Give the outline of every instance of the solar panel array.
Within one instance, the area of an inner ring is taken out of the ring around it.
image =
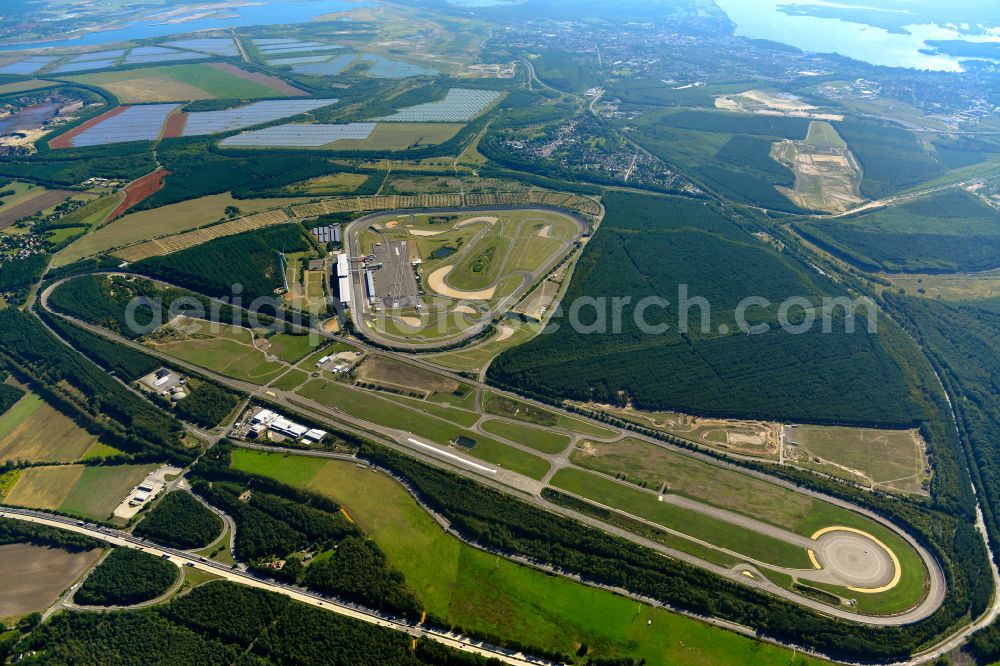
[[[189,52],[176,51],[172,50],[161,53],[143,53],[137,54],[134,49],[124,60],[122,64],[137,64],[163,62],[204,59],[210,57],[207,55]]]
[[[240,107],[216,111],[188,113],[182,136],[198,136],[235,130],[262,124],[307,112],[336,103],[338,99],[299,99],[295,100],[268,100],[256,102]]]
[[[285,42],[265,44],[261,45],[258,41],[254,43],[260,51],[268,53],[272,52],[299,49],[304,50],[317,47],[329,46],[328,44],[312,41],[306,41],[293,40]]]
[[[417,105],[403,109],[390,116],[381,117],[374,120],[388,122],[466,122],[473,119],[492,103],[502,95],[499,91],[470,89],[451,88],[442,100]]]
[[[110,50],[92,52],[81,54],[71,58],[69,62],[83,62],[99,60],[115,60],[120,57],[125,53],[125,49],[116,49]]]
[[[82,62],[69,62],[59,66],[52,70],[51,73],[61,73],[85,71],[109,68],[115,65],[118,59],[114,58],[115,59],[86,61]]]
[[[311,55],[309,56],[300,56],[277,59],[266,59],[266,64],[273,66],[287,66],[306,63],[318,63],[330,60],[330,55]]]
[[[72,138],[71,143],[73,147],[93,146],[132,141],[155,141],[160,135],[166,118],[181,105],[175,104],[157,104],[127,107],[120,113],[110,117]]]
[[[373,63],[368,70],[368,75],[376,78],[401,79],[410,77],[436,75],[436,70],[399,60],[391,59],[375,54],[368,54],[362,57],[363,61]]]
[[[143,46],[134,48],[130,51],[130,55],[140,55],[144,56],[149,55],[156,55],[176,52],[175,50],[158,46]]]
[[[362,140],[368,138],[376,127],[376,123],[349,123],[347,124],[287,124],[244,133],[224,139],[220,144],[224,146],[247,147],[300,147],[304,148],[319,147],[341,140]]]
[[[60,58],[57,56],[34,56],[21,60],[6,65],[0,68],[0,74],[30,75],[39,71],[52,62]]]
[[[183,49],[208,53],[221,56],[236,56],[240,55],[238,48],[231,38],[202,38],[200,39],[190,39],[167,42],[166,45]]]
[[[301,74],[317,76],[335,76],[343,71],[354,61],[355,57],[353,54],[347,54],[316,63],[298,64],[293,66],[292,70],[297,73]]]

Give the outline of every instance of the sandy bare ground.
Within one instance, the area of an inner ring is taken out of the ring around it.
[[[538,237],[548,239],[553,238],[551,235],[551,225],[546,225],[541,229],[537,233]]]
[[[515,332],[514,328],[506,325],[502,325],[498,334],[495,340],[497,342],[502,342],[512,337]]]
[[[455,228],[460,228],[472,224],[484,222],[488,224],[493,224],[500,220],[498,217],[480,216],[467,219],[460,222],[455,225]]]
[[[46,548],[22,543],[0,546],[0,618],[7,618],[42,610],[55,601],[61,592],[81,576],[100,556],[100,549],[77,553],[71,553],[62,549]]]
[[[423,237],[429,237],[439,235],[447,232],[447,230],[435,231],[415,229],[408,229],[409,234],[414,236]]]
[[[411,316],[398,316],[397,319],[407,326],[413,327],[417,327],[421,326],[421,321],[419,317]]]
[[[435,270],[428,278],[428,285],[434,291],[444,296],[462,300],[488,300],[494,296],[496,286],[476,291],[465,291],[452,288],[446,284],[445,279],[454,267],[452,264]]]
[[[466,305],[460,305],[454,308],[454,312],[462,314],[476,314],[477,310],[476,309]]]

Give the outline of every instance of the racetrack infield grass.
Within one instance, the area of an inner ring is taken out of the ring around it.
[[[483,422],[481,426],[484,431],[548,454],[555,454],[564,450],[570,444],[570,437],[542,429],[492,419]]]
[[[427,611],[474,632],[491,633],[548,649],[574,653],[584,643],[591,647],[590,657],[644,659],[650,664],[713,664],[721,666],[754,663],[783,664],[819,664],[783,648],[757,642],[742,636],[571,581],[544,574],[475,549],[444,533],[401,486],[383,474],[362,469],[351,463],[239,450],[233,451],[233,467],[325,494],[342,505],[361,528],[382,548],[394,569],[401,571]]]
[[[206,99],[252,99],[278,97],[287,97],[288,93],[234,72],[217,68],[205,63],[193,64],[167,65],[66,77],[68,80],[102,88],[114,94],[124,104],[183,101]]]
[[[297,363],[324,342],[320,337],[311,335],[295,335],[279,333],[267,339],[270,344],[268,353],[274,355],[290,364]]]
[[[487,392],[484,398],[484,410],[488,413],[532,424],[562,429],[593,437],[606,439],[619,435],[618,431],[591,424],[574,418],[553,412],[537,406],[491,392]]]
[[[330,407],[335,407],[352,416],[386,427],[408,432],[441,446],[445,446],[461,437],[469,437],[477,443],[471,448],[463,447],[456,449],[466,455],[496,464],[506,469],[539,480],[549,471],[549,463],[542,459],[491,439],[433,415],[432,410],[451,410],[447,408],[427,404],[421,412],[404,406],[402,402],[382,398],[372,392],[355,390],[340,383],[314,379],[298,390],[297,395]]]
[[[652,522],[685,535],[764,563],[787,568],[812,569],[808,554],[804,549],[772,537],[758,534],[747,528],[658,500],[654,494],[579,469],[563,468],[556,473],[551,482],[552,486],[575,494],[603,505]]]
[[[173,342],[150,344],[153,348],[182,360],[236,379],[262,385],[266,384],[280,375],[286,367],[276,362],[267,361],[265,356],[258,350],[248,345],[223,337],[187,340]]]
[[[581,442],[571,454],[570,459],[575,465],[611,476],[621,475],[622,479],[635,485],[644,484],[650,488],[656,488],[665,483],[670,493],[739,513],[775,525],[804,536],[810,536],[815,530],[803,529],[799,527],[819,505],[818,501],[807,496],[733,470],[714,465],[642,440],[626,438],[612,443]],[[849,514],[846,510],[839,509],[840,513]]]
[[[901,492],[927,494],[921,485],[924,480],[926,464],[923,444],[916,430],[896,430],[799,425],[786,431],[786,448],[790,438],[807,454],[806,459],[811,463],[817,457],[862,473],[865,482],[886,490],[896,490]],[[836,467],[820,463],[815,469],[836,475]],[[789,460],[794,465],[801,465],[801,456]]]

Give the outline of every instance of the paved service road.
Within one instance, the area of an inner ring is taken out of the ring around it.
[[[114,529],[83,523],[66,518],[32,511],[4,507],[0,513],[2,517],[43,525],[86,535],[112,545],[136,549],[160,557],[164,556],[179,567],[190,567],[211,573],[228,581],[280,594],[302,603],[327,610],[352,619],[403,632],[417,638],[432,640],[457,650],[499,660],[506,664],[523,665],[549,663],[538,659],[476,642],[459,635],[432,630],[310,592],[301,588],[284,585],[245,573],[185,552],[165,547]]]

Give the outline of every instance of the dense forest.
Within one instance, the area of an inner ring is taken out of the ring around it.
[[[54,310],[85,322],[100,326],[129,339],[141,338],[167,322],[171,317],[181,315],[199,318],[210,318],[221,323],[246,326],[251,323],[243,311],[184,289],[162,286],[145,277],[132,275],[83,275],[65,281],[51,292],[48,305]],[[277,331],[286,330],[283,324],[271,320],[266,314],[261,314],[257,324],[268,324]]]
[[[643,409],[671,409],[703,415],[893,426],[911,426],[918,418],[900,369],[877,335],[869,334],[864,313],[859,311],[854,332],[848,333],[842,310],[833,312],[829,333],[824,331],[818,313],[815,325],[801,333],[777,327],[777,304],[794,296],[819,306],[823,297],[842,295],[832,283],[751,236],[705,202],[612,192],[605,197],[606,219],[582,255],[562,307],[572,316],[575,302],[596,304],[578,310],[579,327],[557,316],[541,336],[500,356],[490,367],[488,379],[549,400],[561,398],[631,405]],[[746,325],[765,327],[751,336],[740,330],[736,314],[740,301],[747,297],[764,297],[773,305],[746,309]],[[701,298],[707,305],[689,307],[688,331],[680,330],[683,314],[680,289],[686,288],[688,299]],[[670,305],[637,310],[645,297],[665,299]],[[624,299],[617,330],[611,308],[614,298]],[[644,332],[635,319],[641,315],[649,325],[667,328]]]
[[[220,425],[233,411],[239,403],[240,396],[233,392],[212,382],[204,380],[191,380],[188,384],[188,397],[176,403],[175,410],[179,417],[194,424],[208,428],[214,428]]]
[[[176,491],[168,494],[153,508],[137,526],[133,532],[137,536],[144,537],[163,545],[184,550],[206,547],[222,533],[224,526],[222,519],[187,492]]]
[[[24,392],[16,386],[4,383],[0,383],[0,416],[6,412],[24,396]]]
[[[10,296],[9,300],[14,303],[19,303],[23,301],[31,287],[41,278],[48,264],[49,258],[47,254],[34,254],[23,258],[9,260],[0,265],[0,293],[4,293]]]
[[[233,297],[237,284],[240,290],[236,292],[248,304],[256,298],[272,296],[284,286],[283,262],[280,254],[308,251],[311,247],[298,224],[285,224],[217,239],[192,248],[138,262],[133,267],[136,271],[212,297]]]
[[[299,604],[276,594],[222,582],[212,582],[199,587],[165,605],[150,609],[99,614],[70,612],[60,614],[34,632],[16,648],[25,655],[20,664],[74,663],[131,666],[138,663],[160,666],[228,666],[232,664],[349,664],[353,666],[496,666],[499,662],[428,644],[397,631],[353,620],[324,610]]]
[[[794,223],[796,230],[832,253],[866,270],[897,272],[933,272],[982,271],[996,268],[1000,262],[1000,222],[995,211],[975,195],[960,189],[952,189],[931,196],[845,218]]]
[[[227,468],[228,450],[213,450],[213,457],[195,467],[194,491],[225,512],[236,522],[235,547],[237,557],[262,574],[407,617],[419,617],[420,605],[400,574],[393,570],[376,544],[366,538],[339,510],[335,504],[276,482],[234,472]]]
[[[178,578],[179,570],[175,565],[168,561],[141,551],[122,547],[112,550],[104,560],[90,573],[74,596],[74,600],[77,604],[92,606],[126,606],[133,605],[154,599],[166,593]]]
[[[877,198],[911,185],[942,175],[946,170],[920,144],[915,133],[892,124],[874,121],[848,118],[834,125],[862,166],[863,174],[861,193],[866,197]]]
[[[194,452],[183,446],[181,439],[182,426],[178,421],[135,394],[101,369],[56,339],[36,317],[23,312],[9,309],[0,311],[0,328],[5,334],[0,340],[0,357],[33,381],[36,392],[74,417],[88,423],[104,442],[123,450],[185,465],[193,459]]]
[[[60,548],[71,551],[83,551],[103,547],[102,542],[85,535],[9,518],[0,518],[0,545],[16,543],[31,543],[38,546]]]
[[[920,344],[931,359],[944,385],[950,393],[959,431],[971,463],[971,471],[976,479],[987,529],[994,548],[1000,544],[1000,448],[996,445],[1000,438],[1000,303],[995,299],[949,303],[927,299],[902,296],[886,291],[885,296],[886,303]],[[984,662],[1000,658],[1000,627],[994,626],[983,631],[973,642]]]

